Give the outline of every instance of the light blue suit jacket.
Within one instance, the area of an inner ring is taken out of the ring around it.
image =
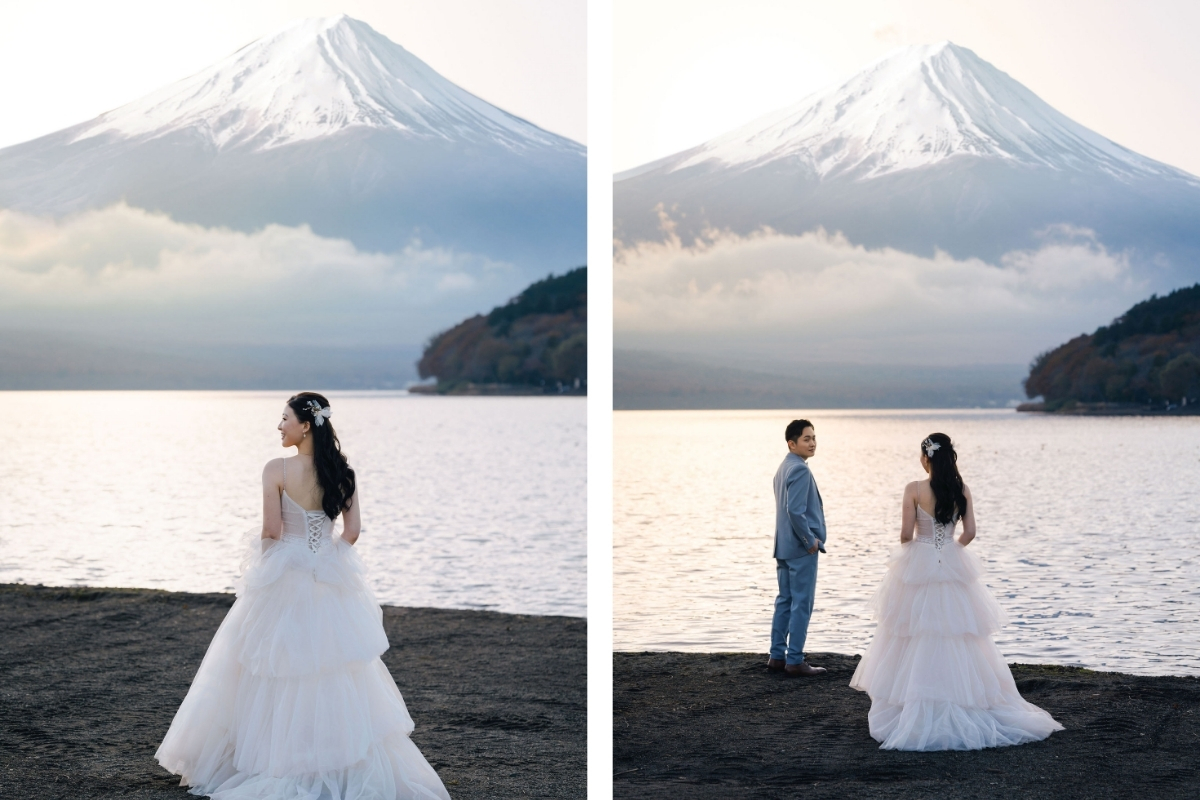
[[[786,560],[806,556],[815,541],[820,543],[822,552],[826,536],[826,531],[822,501],[812,474],[804,460],[789,451],[774,477],[774,488],[776,503],[776,525],[774,549],[774,558]]]

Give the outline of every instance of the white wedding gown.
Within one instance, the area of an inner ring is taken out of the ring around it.
[[[870,604],[877,623],[874,638],[854,673],[850,685],[870,695],[869,730],[882,749],[913,750],[962,750],[1011,745],[1040,740],[1063,728],[1045,711],[1021,698],[1008,666],[991,637],[1005,622],[1005,614],[982,581],[983,570],[979,559],[953,538],[956,521],[944,527],[918,506],[915,539],[898,547],[890,556],[887,574]]]
[[[162,766],[181,777],[192,793],[220,800],[336,800],[450,799],[441,781],[409,737],[414,727],[398,688],[379,656],[388,648],[380,607],[363,578],[363,564],[350,545],[333,533],[333,522],[321,511],[306,511],[284,493],[282,497],[282,539],[256,543],[237,585],[237,599],[217,631],[190,688],[155,756]]]

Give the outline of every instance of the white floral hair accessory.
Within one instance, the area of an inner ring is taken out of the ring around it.
[[[308,408],[313,417],[315,425],[319,427],[323,425],[324,421],[330,417],[332,412],[330,407],[322,407],[319,402],[310,399],[308,402]]]
[[[929,438],[927,438],[922,443],[926,453],[927,458],[932,458],[935,451],[939,450],[941,445]]]

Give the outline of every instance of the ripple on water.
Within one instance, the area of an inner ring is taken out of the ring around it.
[[[959,449],[959,466],[978,503],[979,538],[972,544],[990,572],[986,580],[1011,619],[995,640],[1012,661],[1073,664],[1145,674],[1200,674],[1200,418],[1059,418],[1002,411],[828,411],[809,414],[817,426],[819,450],[810,463],[825,501],[830,553],[821,559],[817,601],[806,649],[861,654],[874,629],[865,606],[884,572],[887,554],[898,542],[900,498],[905,483],[924,476],[917,461],[919,441],[934,430],[950,434]],[[618,650],[766,650],[775,583],[771,551],[774,516],[771,479],[785,452],[781,431],[793,414],[775,411],[616,412],[614,423],[614,642]]]
[[[61,585],[136,586],[198,592],[230,590],[240,561],[239,543],[244,532],[261,524],[261,472],[265,461],[283,454],[275,428],[287,394],[274,392],[0,392],[7,417],[5,446],[0,452],[0,506],[5,524],[0,532],[0,581]],[[359,478],[363,517],[361,552],[381,602],[399,605],[492,609],[510,613],[586,615],[586,400],[582,398],[430,398],[395,392],[330,393],[338,433]]]

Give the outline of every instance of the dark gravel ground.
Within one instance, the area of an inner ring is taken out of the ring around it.
[[[97,798],[191,798],[179,781],[156,764],[153,756],[188,688],[215,631],[233,601],[233,595],[168,593],[148,590],[68,589],[0,585],[0,798],[30,800]],[[440,774],[453,798],[581,798],[586,796],[586,620],[576,618],[509,615],[490,612],[384,607],[384,625],[392,647],[382,656],[398,684],[416,724],[413,740]]]
[[[1022,696],[1050,712],[1066,729],[1041,742],[977,751],[925,753],[882,751],[868,733],[869,697],[848,687],[858,657],[812,653],[811,662],[830,671],[817,678],[788,678],[765,670],[765,654],[615,653],[614,658],[614,798],[754,798],[764,800],[779,798],[999,798],[1006,800],[1058,800],[1200,798],[1200,678],[1133,676],[1054,666],[1010,665]]]

